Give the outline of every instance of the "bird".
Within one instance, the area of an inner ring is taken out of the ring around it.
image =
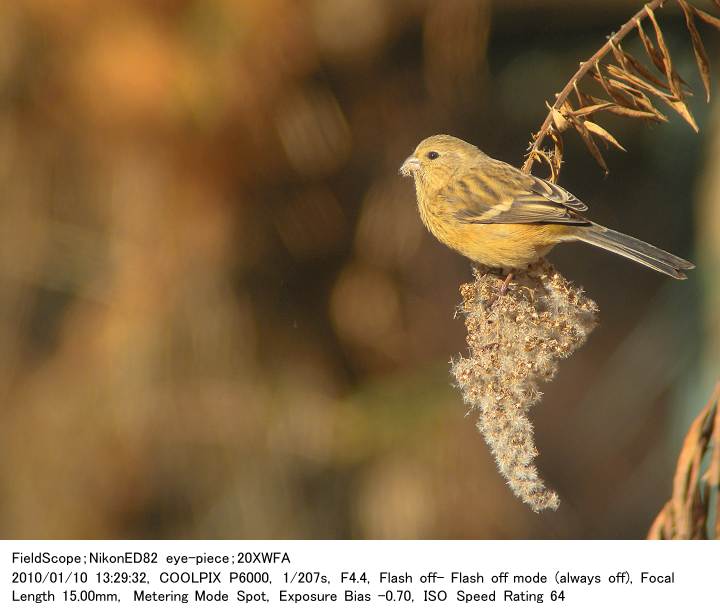
[[[413,177],[420,216],[427,229],[440,241],[473,261],[493,269],[510,270],[500,292],[504,294],[513,276],[513,270],[523,269],[542,258],[558,243],[580,241],[612,252],[676,279],[687,279],[684,270],[694,269],[694,264],[641,240],[597,224],[584,216],[589,207],[567,190],[547,180],[528,174],[505,162],[491,158],[474,145],[450,135],[435,135],[422,140],[400,168],[401,175]]]

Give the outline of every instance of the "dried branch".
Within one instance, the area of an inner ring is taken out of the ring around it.
[[[720,538],[720,382],[718,382],[709,402],[693,422],[686,436],[678,460],[673,483],[673,494],[654,521],[648,533],[648,539],[695,539]],[[709,463],[707,470],[701,477],[701,470],[705,461]],[[714,528],[710,528],[710,521],[714,518]],[[710,511],[714,503],[715,513]]]
[[[632,118],[654,121],[667,121],[667,117],[657,110],[653,99],[660,100],[678,114],[697,132],[699,128],[685,101],[691,93],[684,87],[685,83],[673,66],[671,55],[655,13],[664,6],[667,0],[653,0],[642,7],[587,60],[581,63],[577,71],[556,98],[538,132],[534,134],[522,170],[529,174],[535,162],[539,160],[548,166],[551,180],[557,180],[563,160],[562,156],[563,146],[561,134],[571,127],[576,131],[597,163],[607,174],[608,168],[596,142],[598,138],[606,144],[623,149],[614,137],[596,122],[584,118],[602,112]],[[710,71],[709,60],[696,24],[696,18],[720,30],[720,19],[695,7],[687,0],[675,0],[682,10],[689,33],[696,61],[708,102],[710,98]],[[636,30],[651,66],[646,66],[643,62],[622,49],[621,42]],[[584,77],[590,77],[604,90],[609,100],[599,99],[582,91]],[[580,107],[574,110],[569,100],[574,92]],[[553,143],[553,151],[545,150],[543,146],[549,138]],[[644,21],[650,22],[652,34],[648,34],[643,26]],[[617,64],[604,62],[610,54]]]

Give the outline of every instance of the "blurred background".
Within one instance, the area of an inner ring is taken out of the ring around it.
[[[306,0],[18,0],[0,5],[0,537],[14,538],[641,538],[670,494],[672,472],[685,430],[709,394],[720,364],[720,104],[706,105],[683,18],[673,5],[658,13],[676,65],[697,94],[690,105],[702,129],[699,137],[676,116],[663,127],[608,117],[604,123],[630,152],[607,152],[611,173],[606,179],[574,134],[569,136],[561,183],[592,206],[593,218],[697,262],[686,283],[671,280],[588,246],[564,246],[553,252],[552,261],[601,305],[601,322],[584,349],[565,363],[534,413],[541,474],[564,498],[559,512],[534,515],[509,492],[450,379],[449,360],[465,351],[464,323],[454,318],[459,284],[471,280],[471,265],[430,237],[418,220],[412,183],[397,176],[398,167],[420,139],[440,131],[460,136],[494,156],[518,165],[551,100],[577,67],[642,4],[636,1],[510,0]],[[701,28],[715,71],[720,67],[720,33]]]

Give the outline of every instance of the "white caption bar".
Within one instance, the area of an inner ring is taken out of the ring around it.
[[[607,614],[608,608],[627,613],[656,610],[660,613],[699,611],[710,607],[716,588],[718,548],[714,542],[572,541],[49,541],[5,541],[0,544],[0,614],[160,614],[199,610],[203,613],[276,614],[457,614]]]

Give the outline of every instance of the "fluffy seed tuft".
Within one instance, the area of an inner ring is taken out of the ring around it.
[[[532,424],[528,418],[529,409],[540,400],[539,384],[552,379],[556,374],[559,360],[567,357],[584,344],[597,322],[597,305],[569,282],[550,264],[543,260],[531,266],[528,270],[515,272],[514,279],[505,295],[498,295],[504,278],[481,266],[474,270],[475,281],[461,286],[462,303],[460,312],[465,316],[469,357],[452,362],[452,372],[466,404],[479,412],[477,427],[487,442],[497,462],[500,473],[506,478],[513,492],[536,512],[545,509],[557,509],[560,500],[556,493],[547,489],[538,475],[533,459],[539,454],[534,443]]]

